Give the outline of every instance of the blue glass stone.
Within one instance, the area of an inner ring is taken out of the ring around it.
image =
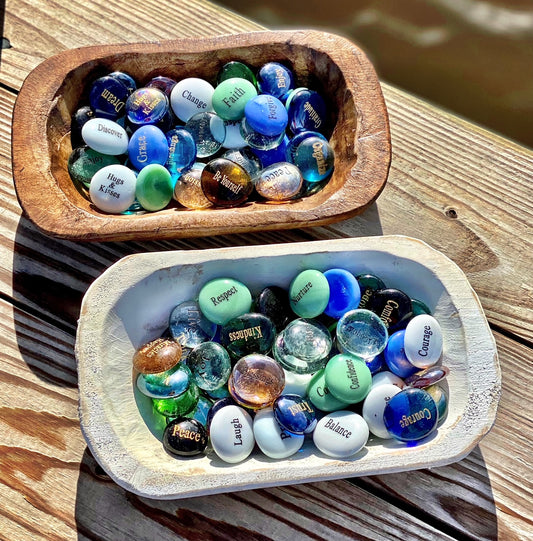
[[[375,292],[381,289],[385,289],[386,287],[385,283],[378,277],[374,275],[370,274],[362,274],[356,276],[361,290],[361,298],[359,308],[367,308],[367,304],[370,299]]]
[[[414,374],[420,370],[410,362],[405,354],[404,343],[405,330],[401,330],[394,333],[390,336],[386,348],[385,346],[384,355],[385,361],[390,371],[403,379]]]
[[[137,386],[141,392],[147,396],[154,398],[168,398],[180,396],[188,389],[193,380],[191,370],[180,362],[174,367],[167,371],[154,374],[139,374],[137,378]]]
[[[392,288],[386,288],[374,292],[372,296],[366,305],[367,308],[377,314],[387,327],[390,334],[405,327],[412,316],[412,304],[410,298],[402,291]]]
[[[366,359],[365,361],[373,377],[377,373],[385,369],[386,365],[383,352],[380,353],[380,354],[372,358]]]
[[[297,148],[301,142],[308,138],[313,137],[317,137],[327,142],[326,137],[318,132],[312,131],[302,131],[293,136],[289,141],[286,151],[286,160],[294,164],[296,159],[296,152]]]
[[[335,268],[324,271],[324,275],[328,281],[330,288],[330,297],[324,313],[329,316],[338,319],[345,313],[358,307],[361,296],[360,287],[354,275],[345,269]]]
[[[231,396],[226,396],[215,401],[207,415],[207,425],[208,431],[211,423],[211,422],[215,414],[221,409],[227,406],[234,405],[238,405]],[[210,395],[211,397],[211,392]]]
[[[280,63],[275,62],[271,62],[262,66],[258,73],[257,77],[258,87],[263,94],[269,94],[280,99],[284,98],[294,87],[294,77],[292,71]]]
[[[387,343],[388,335],[386,327],[380,319],[374,313],[367,310],[357,309],[345,313],[338,321],[336,339],[340,351],[361,357],[362,359],[373,358],[384,350]]]
[[[287,125],[288,119],[287,111],[282,103],[276,97],[266,94],[262,94],[251,99],[246,103],[245,110],[245,118],[250,128],[255,131],[263,135],[270,136],[275,136],[284,132]]]
[[[317,423],[316,411],[309,399],[293,394],[280,395],[274,402],[273,407],[274,415],[281,427],[291,433],[298,434],[303,434],[312,432]]]
[[[229,160],[238,164],[249,174],[253,182],[262,169],[262,164],[258,157],[252,152],[250,148],[243,148],[241,149],[232,149],[223,153],[221,157]]]
[[[161,91],[169,98],[173,88],[178,83],[173,79],[162,76],[158,76],[151,79],[146,85],[146,87],[151,88],[156,88]]]
[[[185,417],[197,420],[199,422],[205,427],[207,427],[207,421],[209,412],[213,405],[213,402],[208,398],[204,396],[200,396],[198,401],[194,409],[185,415]]]
[[[178,304],[172,311],[169,318],[169,330],[173,339],[185,347],[193,348],[204,342],[211,341],[214,337],[217,329],[217,325],[209,320],[203,315],[197,302],[193,300],[189,300]]]
[[[95,118],[94,112],[90,106],[83,106],[75,111],[71,119],[71,145],[73,149],[85,144],[81,135],[84,124],[89,120]]]
[[[288,107],[289,126],[292,132],[296,133],[307,130],[324,132],[326,124],[326,117],[327,111],[325,103],[322,97],[316,91],[305,89],[301,89],[291,95]]]
[[[260,160],[263,168],[265,168],[273,164],[286,161],[286,152],[289,142],[289,138],[285,135],[281,142],[277,146],[270,149],[264,150],[253,148],[252,147],[252,151],[256,157]]]
[[[317,182],[325,179],[333,172],[335,158],[333,150],[330,144],[321,138],[315,137],[310,137],[303,140],[298,146],[296,150],[295,163],[301,171],[303,178],[309,182]]]
[[[129,94],[128,88],[118,80],[113,77],[105,76],[96,80],[92,85],[89,96],[90,105],[97,117],[107,118],[113,120],[124,114],[125,107]]]
[[[204,342],[195,347],[190,353],[187,359],[187,365],[191,371],[195,382],[200,389],[211,391],[219,388],[227,383],[231,370],[231,362],[230,357],[226,349],[219,344],[214,342]]]
[[[166,95],[161,91],[154,87],[150,88],[141,88],[133,92],[126,101],[126,110],[128,119],[133,125],[156,124],[164,118],[168,114],[169,108],[169,101]]]
[[[208,112],[200,112],[190,117],[185,126],[185,129],[190,132],[193,137],[196,144],[197,152],[197,158],[203,158],[212,156],[220,149],[225,138],[226,130],[224,122],[219,116],[214,113]]]
[[[434,400],[429,393],[421,389],[407,388],[402,391],[391,398],[387,404],[384,411],[384,423],[391,436],[398,440],[407,442],[412,441],[417,441],[429,435],[436,429],[438,421],[438,412],[436,404]]]
[[[263,314],[269,318],[273,323],[278,332],[284,329],[286,326],[295,316],[291,308],[288,293],[286,290],[278,286],[267,286],[258,295],[255,301],[255,311]]]
[[[221,344],[225,346],[232,358],[237,359],[253,353],[268,354],[272,347],[276,334],[274,325],[267,316],[259,313],[247,313],[232,319],[222,326],[220,336]]]
[[[129,74],[120,71],[116,71],[109,74],[109,77],[113,77],[123,84],[127,89],[129,94],[130,94],[137,89],[137,84],[135,80]]]
[[[164,133],[160,129],[155,126],[149,125],[144,125],[134,132],[129,141],[128,146],[128,156],[134,168],[140,170],[147,165],[154,164],[164,165],[167,160],[169,152],[168,143]]]
[[[168,146],[168,158],[164,166],[170,171],[171,175],[178,177],[182,171],[192,166],[196,158],[196,144],[194,139],[190,132],[181,128],[176,128],[166,132],[166,138]]]

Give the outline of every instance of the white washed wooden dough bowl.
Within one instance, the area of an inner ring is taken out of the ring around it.
[[[495,343],[477,296],[463,273],[450,259],[418,240],[400,236],[386,236],[264,246],[138,254],[125,257],[107,270],[91,285],[83,300],[76,341],[79,382],[79,411],[82,431],[95,458],[116,483],[131,492],[154,499],[169,499],[264,487],[434,467],[460,460],[469,453],[493,425],[501,389],[501,380]],[[381,277],[389,287],[396,287],[428,304],[442,328],[444,336],[443,365],[449,367],[449,413],[444,423],[432,436],[416,447],[407,447],[402,443],[377,439],[370,440],[365,449],[347,460],[336,460],[323,455],[308,441],[301,452],[285,460],[272,460],[255,450],[249,459],[231,466],[212,455],[181,459],[170,456],[144,420],[150,418],[150,402],[137,391],[133,383],[132,358],[135,348],[164,332],[171,309],[180,302],[196,297],[202,285],[212,278],[227,276],[241,280],[255,293],[268,284],[286,287],[298,272],[310,268],[323,270],[341,266],[355,274],[371,272]]]

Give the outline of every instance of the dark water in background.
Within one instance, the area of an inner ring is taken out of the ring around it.
[[[269,0],[265,2],[253,2],[242,0],[216,0],[218,4],[274,29],[289,28],[312,28],[334,32],[349,38],[364,49],[374,64],[381,80],[386,81],[523,144],[533,148],[533,0]]]

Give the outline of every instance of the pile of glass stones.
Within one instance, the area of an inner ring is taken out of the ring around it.
[[[198,209],[238,206],[249,200],[280,203],[311,195],[323,188],[330,178],[334,168],[334,152],[326,136],[330,127],[325,99],[315,90],[297,86],[296,78],[289,68],[277,62],[266,63],[256,73],[244,63],[233,61],[222,66],[213,83],[193,76],[178,81],[162,76],[154,77],[142,86],[125,72],[113,72],[92,82],[89,92],[89,104],[81,106],[73,115],[71,125],[72,152],[68,161],[68,171],[75,185],[99,210],[109,213],[139,213],[161,210],[171,205],[177,208]]]
[[[440,364],[444,348],[442,329],[425,303],[385,284],[379,277],[369,274],[355,275],[345,269],[332,268],[322,272],[313,268],[303,271],[293,278],[288,290],[270,285],[255,294],[243,283],[230,277],[213,279],[202,285],[196,297],[179,303],[170,313],[168,330],[163,336],[142,346],[135,354],[133,361],[137,389],[151,399],[155,418],[159,420],[164,448],[175,457],[214,453],[225,462],[235,463],[245,460],[256,446],[269,458],[282,459],[298,453],[306,439],[311,439],[319,452],[338,459],[352,457],[362,450],[370,438],[394,439],[414,446],[435,432],[446,416],[448,400],[447,389],[443,384],[449,370]]]

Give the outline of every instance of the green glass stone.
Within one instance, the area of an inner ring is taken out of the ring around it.
[[[331,358],[328,362],[325,369],[325,381],[327,386],[330,391],[337,399],[350,404],[354,404],[362,401],[367,395],[372,385],[372,376],[370,370],[364,361],[354,356],[343,354],[338,354]]]
[[[115,156],[102,154],[86,146],[75,148],[69,157],[68,164],[68,172],[73,181],[81,183],[88,188],[95,173],[104,167],[110,165],[117,165],[121,164],[120,160]]]
[[[299,316],[305,318],[312,318],[317,316],[323,312],[329,302],[330,290],[328,281],[322,272],[313,269],[309,269],[302,272],[295,277],[291,283],[289,289],[290,304],[293,311]]]
[[[307,388],[307,395],[314,406],[318,409],[325,412],[329,412],[346,409],[349,405],[349,404],[340,400],[333,396],[326,384],[325,377],[325,370],[323,369],[314,374]]]
[[[217,85],[228,79],[233,78],[241,78],[245,79],[250,82],[257,88],[257,81],[255,76],[252,70],[248,66],[241,62],[237,61],[232,61],[225,64],[220,70],[217,76]]]
[[[155,211],[165,208],[172,199],[173,191],[173,185],[170,172],[163,166],[159,164],[150,164],[143,168],[138,174],[136,186],[136,196],[139,202],[146,210]]]
[[[252,297],[250,292],[246,285],[234,279],[228,278],[218,278],[210,281],[205,284],[200,291],[198,301],[201,310],[207,319],[217,324],[223,325],[234,318],[249,312],[252,304]]]
[[[161,399],[152,399],[155,411],[167,417],[177,417],[188,414],[190,412],[196,407],[200,397],[199,390],[195,383],[192,381],[186,391],[177,397]]]
[[[431,311],[427,305],[423,302],[417,299],[411,299],[412,306],[413,312],[413,317],[420,315],[425,314],[431,315]]]
[[[229,78],[220,83],[216,88],[213,94],[212,100],[212,104],[215,111],[223,120],[238,120],[243,118],[245,105],[249,100],[257,95],[257,91],[254,85],[248,80],[241,78]]]
[[[220,335],[220,340],[234,359],[239,359],[244,356],[253,353],[269,354],[275,338],[275,329],[273,324],[269,318],[262,314],[256,313],[247,313],[232,319],[223,326]]]

